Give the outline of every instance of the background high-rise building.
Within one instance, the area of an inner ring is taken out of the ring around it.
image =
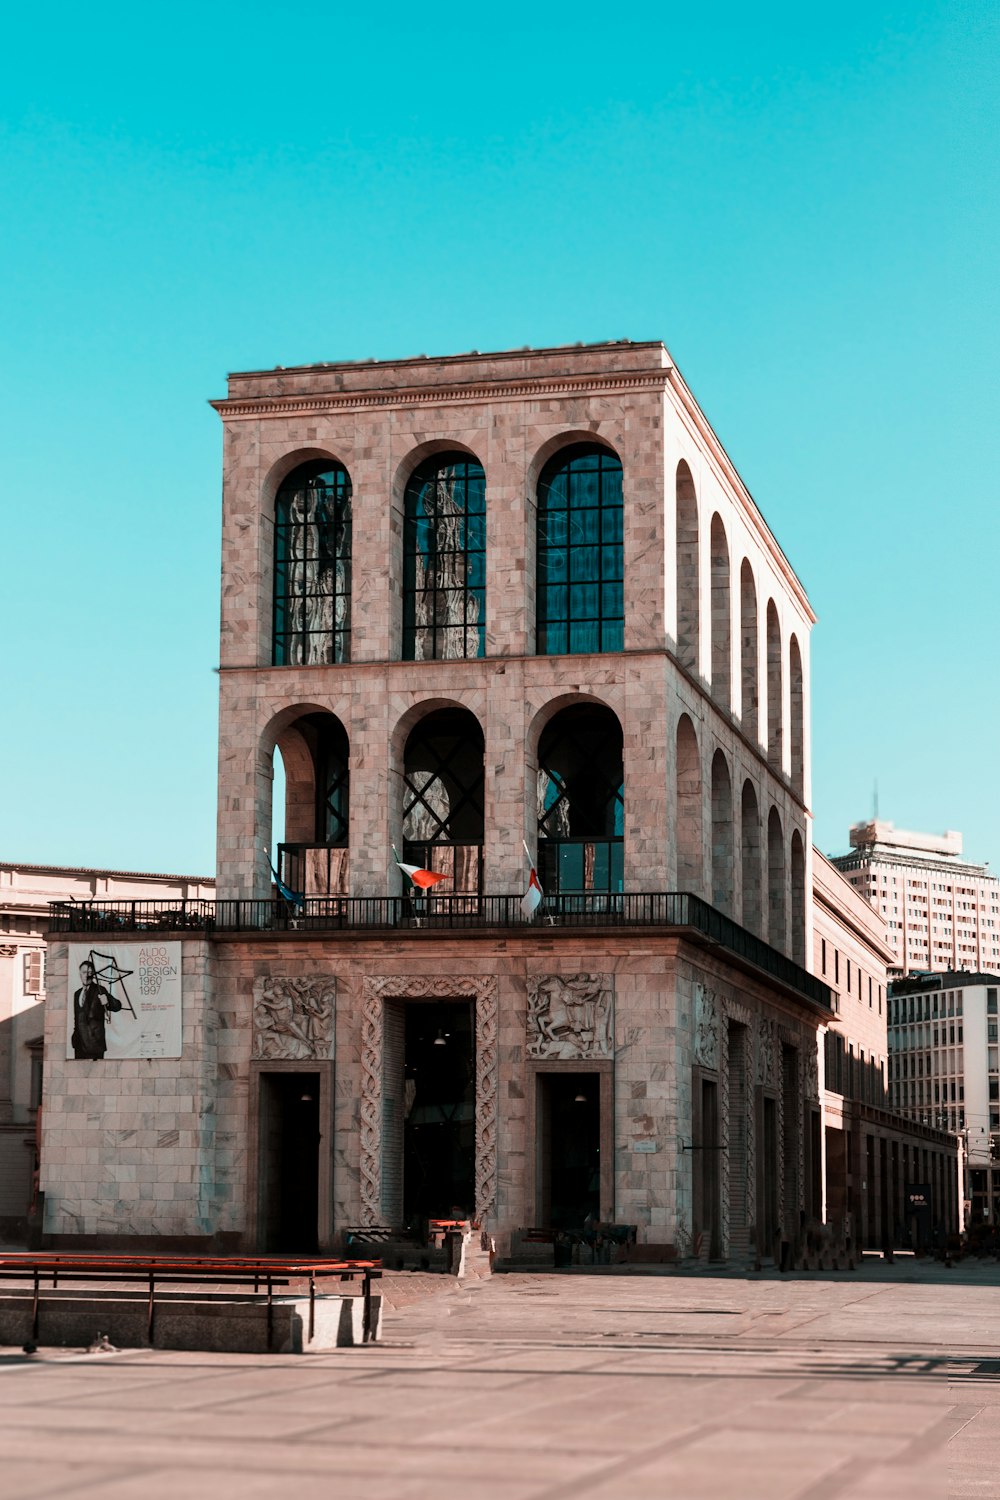
[[[855,824],[849,834],[852,853],[833,858],[832,862],[886,919],[889,944],[895,957],[894,972],[904,975],[914,971],[993,970],[1000,968],[1000,882],[987,866],[962,859],[962,834],[951,830],[940,836],[897,830],[892,823],[877,820]]]

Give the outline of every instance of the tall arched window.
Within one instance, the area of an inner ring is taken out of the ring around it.
[[[774,769],[781,770],[783,759],[783,693],[780,625],[774,601],[769,599],[766,616],[767,685],[768,759]]]
[[[682,714],[678,722],[676,741],[676,809],[677,889],[703,895],[702,782],[700,756],[696,734],[689,715]]]
[[[741,569],[741,691],[742,702],[741,717],[745,732],[755,741],[759,736],[759,685],[757,597],[752,568],[748,560],[744,558]]]
[[[761,826],[757,800],[752,783],[747,779],[742,790],[741,822],[743,926],[760,936],[762,921],[762,900]]]
[[[324,459],[298,466],[281,484],[275,502],[273,657],[274,665],[328,664],[350,660],[351,541],[351,480],[344,466]]]
[[[485,652],[485,477],[481,465],[466,453],[455,452],[437,456],[416,468],[405,490],[403,648],[403,660],[480,658]]]
[[[806,934],[805,927],[806,914],[805,889],[805,858],[803,841],[799,831],[795,830],[792,835],[791,848],[791,929],[792,957],[801,965],[805,965]]]
[[[729,709],[732,701],[731,684],[732,665],[731,646],[730,558],[725,528],[720,516],[716,514],[712,518],[710,534],[711,554],[711,694],[724,708]]]
[[[730,916],[733,911],[733,885],[734,843],[732,786],[728,764],[723,751],[717,750],[712,761],[712,866],[713,906]]]
[[[349,739],[339,718],[325,711],[301,715],[283,729],[276,743],[283,764],[285,785],[284,840],[277,845],[277,870],[283,882],[293,890],[311,896],[348,893],[349,798]]]
[[[480,724],[469,710],[455,707],[432,711],[417,723],[408,736],[404,753],[403,860],[448,876],[450,882],[435,888],[440,895],[477,894],[481,888],[484,829],[484,738]]]
[[[776,808],[772,806],[768,820],[768,940],[772,947],[786,952],[786,890],[785,857],[781,820]]]
[[[789,679],[790,701],[790,750],[792,783],[801,796],[804,792],[804,739],[805,733],[804,710],[804,682],[801,652],[794,633],[790,641]]]
[[[700,580],[697,500],[693,478],[688,464],[681,459],[676,470],[676,580],[677,602],[677,646],[678,656],[683,665],[697,672],[699,664]]]
[[[544,468],[538,486],[537,541],[537,652],[543,654],[620,651],[623,647],[624,612],[623,595],[623,506],[621,461],[611,450],[594,445],[578,445],[561,450]]]
[[[624,782],[622,728],[615,714],[602,705],[566,707],[549,721],[540,739],[537,796],[539,874],[544,889],[551,893],[589,891],[620,892],[623,888]]]

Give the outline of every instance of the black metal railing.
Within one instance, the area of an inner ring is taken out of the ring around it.
[[[167,902],[152,900],[51,904],[49,933],[232,932],[315,931],[327,934],[390,931],[463,930],[599,929],[637,927],[693,930],[832,1012],[832,991],[821,980],[697,896],[685,892],[615,893],[547,894],[531,920],[522,915],[520,895],[440,895],[388,897],[317,897],[294,903],[282,899],[182,900]]]

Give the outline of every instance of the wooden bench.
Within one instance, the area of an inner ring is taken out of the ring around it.
[[[212,1257],[32,1252],[0,1255],[0,1281],[30,1281],[33,1287],[30,1340],[37,1341],[41,1291],[50,1282],[55,1291],[60,1282],[130,1284],[143,1287],[147,1302],[147,1337],[153,1343],[157,1286],[195,1286],[252,1287],[255,1296],[266,1287],[267,1347],[271,1349],[273,1337],[273,1297],[275,1287],[287,1287],[296,1282],[309,1282],[309,1338],[314,1334],[317,1284],[332,1277],[342,1282],[362,1279],[364,1343],[372,1337],[372,1281],[383,1275],[380,1260],[302,1258],[290,1260],[268,1257]]]

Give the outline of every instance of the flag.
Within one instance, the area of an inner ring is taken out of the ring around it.
[[[522,914],[527,918],[531,918],[543,899],[543,891],[534,865],[531,860],[525,844],[525,853],[529,863],[529,876],[527,888],[520,904]]]
[[[394,859],[399,868],[407,875],[414,887],[421,891],[430,889],[439,882],[449,879],[448,875],[434,872],[424,868],[405,863],[399,859],[395,846],[391,846]]]
[[[303,894],[294,892],[288,885],[283,882],[275,869],[273,863],[269,862],[273,879],[276,888],[280,896],[291,905],[296,907],[304,905],[305,898]]]

